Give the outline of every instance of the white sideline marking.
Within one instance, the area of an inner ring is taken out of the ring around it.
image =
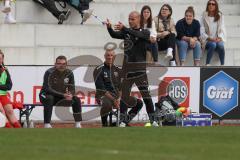
[[[113,150],[109,149],[107,150],[102,150],[101,152],[108,154],[115,154],[113,155],[118,154],[120,153],[119,150]]]

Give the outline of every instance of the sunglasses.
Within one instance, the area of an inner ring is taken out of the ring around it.
[[[162,8],[162,10],[166,10],[166,11],[170,9],[166,8]]]
[[[208,6],[212,5],[213,6],[217,5],[214,3],[208,3]]]

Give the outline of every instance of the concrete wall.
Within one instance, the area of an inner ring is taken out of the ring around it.
[[[13,13],[19,23],[15,25],[10,25],[2,24],[4,16],[1,13],[0,20],[0,47],[6,54],[6,62],[7,64],[48,65],[53,63],[55,58],[60,54],[63,54],[70,58],[81,55],[93,55],[102,59],[104,50],[103,47],[108,42],[114,42],[118,45],[121,41],[113,39],[107,33],[106,28],[99,23],[93,16],[85,25],[80,25],[81,18],[78,12],[72,9],[73,12],[68,21],[64,22],[64,25],[57,25],[57,20],[47,11],[31,0],[17,0]],[[154,15],[157,15],[159,9],[164,2],[171,4],[174,10],[173,17],[175,21],[183,17],[185,9],[190,5],[194,6],[196,13],[196,18],[199,18],[203,10],[205,9],[207,0],[190,0],[186,1],[180,0],[167,0],[159,2],[159,0],[94,0],[97,1],[90,6],[94,9],[94,13],[102,19],[110,18],[113,23],[120,21],[127,23],[128,13],[132,10],[140,10],[144,4],[148,4],[152,7]],[[226,45],[226,65],[240,65],[240,57],[238,52],[240,48],[240,0],[220,0],[220,7],[225,16],[225,21],[227,29],[228,37]],[[190,51],[188,58],[189,66],[192,62],[192,57]],[[214,64],[218,66],[218,57],[214,56]],[[202,59],[202,65],[205,61],[205,53]],[[122,50],[118,49],[116,53],[122,53]],[[162,61],[164,55],[160,54]]]

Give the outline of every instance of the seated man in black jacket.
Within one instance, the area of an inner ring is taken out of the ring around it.
[[[131,109],[126,116],[128,116],[126,122],[127,125],[137,114],[141,109],[143,105],[142,101],[139,99],[130,96],[132,102],[131,105],[128,105],[121,100],[120,101],[121,93],[120,89],[121,81],[121,69],[116,66],[113,64],[115,56],[115,52],[112,50],[106,50],[104,57],[105,59],[104,64],[101,65],[96,67],[93,74],[95,82],[96,90],[96,98],[98,102],[102,107],[100,113],[103,127],[109,126],[107,120],[109,112],[111,112],[113,108],[114,109],[118,109],[123,106],[127,108],[131,108]]]
[[[53,107],[54,105],[57,106],[72,105],[73,112],[73,116],[75,121],[75,127],[77,128],[81,128],[80,120],[81,121],[82,120],[81,111],[81,104],[80,99],[76,96],[75,95],[75,85],[73,72],[71,70],[67,69],[67,60],[65,56],[60,56],[56,58],[55,66],[47,70],[44,75],[44,79],[42,88],[39,95],[40,100],[44,107],[44,127],[47,128],[52,128],[51,123],[50,125]]]

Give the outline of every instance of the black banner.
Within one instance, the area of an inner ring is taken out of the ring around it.
[[[200,113],[212,113],[213,117],[213,119],[240,119],[239,95],[240,73],[240,68],[227,67],[221,68],[205,67],[200,69]]]

